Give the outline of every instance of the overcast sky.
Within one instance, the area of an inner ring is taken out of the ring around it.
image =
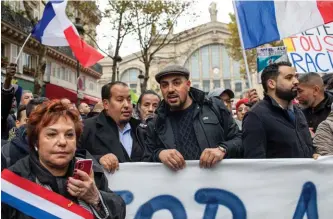
[[[208,22],[210,21],[209,6],[213,0],[197,0],[197,3],[193,7],[199,16],[196,20],[185,18],[179,19],[176,27],[174,32],[180,32]],[[114,46],[115,41],[110,35],[116,36],[116,31],[111,31],[109,22],[104,18],[101,23],[97,28],[97,40],[100,47],[105,51],[107,51],[108,46],[111,42]],[[226,23],[230,21],[228,13],[235,11],[233,9],[232,0],[225,0],[221,1],[214,0],[217,4],[218,15],[217,17],[218,21]],[[120,50],[120,55],[125,56],[131,54],[140,50],[140,47],[134,36],[129,35],[125,39],[123,44]],[[100,8],[104,8],[107,4],[108,0],[99,0],[99,4]]]

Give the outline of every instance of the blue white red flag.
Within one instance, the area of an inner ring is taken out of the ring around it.
[[[235,0],[235,7],[238,15],[238,19],[241,30],[244,47],[246,49],[254,48],[267,43],[283,39],[290,36],[327,23],[333,22],[333,1],[323,0],[325,1],[315,0],[298,1],[292,0],[265,0],[261,1],[239,0]]]
[[[41,19],[32,31],[32,35],[44,45],[53,46],[70,46],[75,56],[78,60],[84,67],[88,67],[98,62],[98,61],[104,57],[94,48],[81,39],[75,27],[71,21],[67,18],[66,12],[67,0],[50,0],[46,5]]]
[[[1,172],[1,201],[17,209],[25,214],[37,219],[58,219],[62,218],[79,219],[93,219],[94,217],[91,212],[76,204],[60,195],[41,186],[17,175],[6,169]]]

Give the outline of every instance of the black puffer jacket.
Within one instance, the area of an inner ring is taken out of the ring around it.
[[[75,197],[70,196],[66,189],[66,177],[73,176],[74,159],[71,163],[67,174],[64,179],[60,179],[51,175],[45,168],[41,166],[36,155],[32,154],[18,161],[18,162],[8,169],[18,175],[33,182],[36,182],[36,177],[43,184],[50,186],[54,192],[55,192],[76,203],[78,202]],[[94,162],[93,168],[95,181],[97,187],[102,197],[104,202],[108,209],[109,215],[108,219],[121,219],[125,218],[126,212],[126,207],[124,202],[122,198],[116,194],[110,191],[108,187],[108,182],[100,165],[99,165]],[[32,218],[15,209],[3,203],[2,202],[1,211],[1,217],[8,219],[30,219]],[[84,156],[84,151],[81,158],[90,158],[90,156]],[[78,153],[75,155],[79,155]]]
[[[215,148],[220,145],[225,147],[227,150],[227,158],[238,158],[242,156],[242,151],[241,134],[229,111],[219,99],[215,98],[206,98],[204,92],[191,87],[190,91],[190,95],[195,105],[195,109],[193,119],[193,124],[198,143],[202,151],[207,148]],[[165,149],[175,149],[175,140],[170,119],[168,116],[168,106],[163,100],[156,112],[157,116],[152,121],[148,122],[147,134],[147,138],[145,142],[145,147],[146,149],[144,159],[151,162],[160,162],[159,157],[160,152]]]

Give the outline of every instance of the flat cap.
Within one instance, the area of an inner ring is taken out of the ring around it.
[[[182,66],[178,65],[170,65],[166,67],[161,71],[155,75],[155,78],[158,83],[160,83],[161,78],[167,75],[180,75],[184,76],[188,79],[190,74],[189,70]]]

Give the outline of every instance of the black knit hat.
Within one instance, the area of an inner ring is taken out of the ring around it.
[[[158,83],[160,83],[161,78],[167,75],[180,75],[185,76],[188,80],[190,73],[185,67],[178,65],[171,65],[164,68],[164,69],[155,75],[155,78]]]

